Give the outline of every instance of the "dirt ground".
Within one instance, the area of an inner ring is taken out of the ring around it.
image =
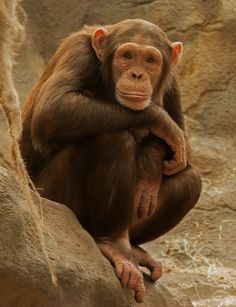
[[[208,210],[201,206],[201,200],[198,207],[190,212],[183,222],[167,235],[153,242],[146,244],[145,248],[153,254],[164,265],[164,273],[161,282],[171,288],[176,288],[183,292],[191,299],[195,306],[203,306],[207,307],[214,306],[236,306],[236,271],[235,267],[236,259],[236,239],[234,235],[236,230],[235,215],[235,210],[226,206],[219,208]]]
[[[191,22],[188,14],[181,13],[181,23],[177,23],[172,27],[167,28],[168,35],[184,41],[185,49],[179,71],[180,81],[183,94],[183,106],[189,131],[191,131],[191,141],[193,149],[193,160],[201,172],[203,181],[203,190],[199,203],[176,228],[166,235],[144,246],[164,265],[164,274],[161,281],[170,288],[177,289],[186,294],[192,301],[195,306],[215,307],[222,306],[236,306],[236,191],[236,139],[235,135],[236,123],[236,35],[236,0],[190,1],[184,6],[191,10],[191,5],[199,4],[200,11],[187,11],[193,14]],[[16,71],[16,80],[21,99],[24,100],[25,94],[41,73],[50,54],[64,33],[58,33],[60,16],[59,11],[61,6],[57,6],[56,17],[49,4],[33,3],[33,0],[26,0],[24,6],[29,17],[29,35],[19,61],[20,63]],[[47,50],[44,52],[44,43],[39,44],[46,36],[39,36],[41,29],[40,24],[47,25],[44,35],[51,33],[56,33]],[[46,23],[40,22],[40,13],[41,6],[50,13]],[[201,20],[203,7],[211,5],[207,10],[207,20]],[[98,9],[96,17],[92,16],[90,22],[102,19]],[[176,12],[182,1],[176,1]],[[141,10],[135,17],[144,17]],[[160,19],[165,29],[165,19]],[[166,1],[155,1],[160,5]],[[173,4],[168,9],[175,6],[174,1],[169,2]],[[74,30],[73,26],[79,26],[74,24],[69,28]]]

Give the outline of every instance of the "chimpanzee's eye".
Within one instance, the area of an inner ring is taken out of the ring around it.
[[[155,61],[154,57],[150,56],[146,59],[146,63],[147,62],[151,64],[155,62]]]
[[[130,51],[126,51],[123,55],[124,58],[129,60],[132,59],[132,55]]]

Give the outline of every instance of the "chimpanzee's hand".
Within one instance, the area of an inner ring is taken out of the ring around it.
[[[163,139],[170,147],[173,152],[173,156],[171,160],[167,161],[164,161],[164,165],[163,174],[168,175],[172,175],[186,168],[187,164],[186,149],[186,145],[184,131],[177,126],[174,122],[170,122],[169,131],[164,132],[162,131],[158,128],[153,127],[150,131],[157,136]]]
[[[187,159],[186,154],[187,156],[186,149],[186,145],[184,131],[181,129],[177,127],[174,141],[169,140],[168,144],[173,152],[174,152],[172,159],[168,161],[164,161],[164,163],[163,174],[168,175],[172,175],[186,168],[187,164]]]
[[[143,179],[138,182],[136,188],[134,202],[134,208],[136,216],[140,219],[153,215],[156,209],[158,193],[160,185],[159,182],[153,182],[146,180]]]

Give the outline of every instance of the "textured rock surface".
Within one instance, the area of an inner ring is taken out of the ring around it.
[[[17,183],[9,175],[6,169],[0,167],[0,277],[1,307],[26,307],[30,306],[41,307],[108,307],[112,306],[117,307],[140,306],[155,307],[192,306],[184,298],[177,300],[159,283],[154,284],[146,281],[147,291],[144,304],[136,304],[130,291],[121,289],[120,284],[116,277],[112,268],[106,259],[101,254],[92,238],[80,226],[77,220],[70,210],[65,206],[44,200],[42,204],[43,211],[39,214],[27,205],[28,201],[23,198]],[[57,279],[57,285],[53,286],[49,270],[49,263]],[[40,235],[39,229],[42,229],[43,241]]]
[[[0,5],[0,132],[0,287],[0,307],[28,306],[49,307],[81,307],[130,306],[137,306],[130,291],[122,289],[110,264],[101,254],[92,238],[83,230],[74,216],[69,209],[61,205],[41,199],[38,195],[29,189],[29,181],[20,154],[17,138],[21,130],[18,98],[12,79],[13,50],[21,40],[22,28],[18,20],[18,0],[1,0]],[[177,301],[166,289],[159,284],[154,285],[147,282],[147,292],[143,306],[182,306],[182,302],[188,306],[192,305],[182,298]],[[19,85],[23,85],[27,77],[36,75],[37,69],[41,64],[41,60],[37,58],[37,50],[33,49],[33,42],[29,40],[23,49],[25,53],[22,59],[22,68],[18,71]],[[34,65],[34,70],[27,70],[34,62],[40,65]]]
[[[223,296],[229,294],[236,296],[236,273],[235,269],[236,253],[236,240],[234,235],[236,231],[236,205],[235,201],[236,171],[236,139],[235,135],[236,123],[236,35],[236,5],[234,0],[194,1],[163,0],[151,1],[128,0],[114,1],[80,1],[72,0],[68,2],[55,0],[47,1],[24,0],[24,6],[28,15],[28,28],[31,44],[27,50],[27,58],[25,58],[25,50],[22,51],[20,65],[17,70],[18,88],[22,97],[38,76],[45,63],[49,58],[62,38],[67,34],[78,29],[84,24],[100,23],[104,24],[111,23],[130,17],[143,18],[159,24],[166,31],[171,39],[184,41],[184,52],[179,70],[180,81],[183,94],[183,106],[191,136],[194,160],[202,172],[204,183],[204,190],[199,204],[178,227],[168,235],[147,246],[157,257],[161,258],[168,269],[175,273],[174,277],[169,273],[162,278],[167,284],[177,288],[181,287],[194,300],[202,299],[219,295]],[[25,70],[25,79],[19,74]],[[218,290],[223,290],[220,295]]]

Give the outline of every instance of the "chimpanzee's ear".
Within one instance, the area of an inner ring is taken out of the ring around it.
[[[99,60],[102,61],[103,59],[105,44],[104,45],[107,34],[108,36],[108,31],[104,28],[97,28],[92,35],[92,45],[94,49]]]
[[[180,59],[183,47],[182,43],[180,42],[174,42],[171,44],[172,48],[172,64],[174,68],[178,63]]]

